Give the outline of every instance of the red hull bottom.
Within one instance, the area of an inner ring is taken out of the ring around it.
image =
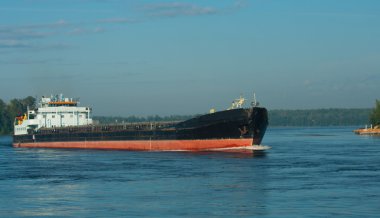
[[[126,150],[149,151],[210,151],[214,150],[219,151],[225,151],[248,150],[252,147],[253,139],[216,139],[214,140],[158,140],[154,141],[148,140],[124,141],[96,141],[74,142],[45,142],[23,143],[14,143],[13,146],[16,147],[41,148],[67,148],[90,149],[109,149]]]

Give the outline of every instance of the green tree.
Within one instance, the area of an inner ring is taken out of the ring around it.
[[[23,108],[25,112],[26,110],[29,105],[30,109],[34,109],[36,105],[36,99],[34,97],[30,96],[29,96],[25,98],[21,100],[20,99],[22,106],[23,104]]]
[[[9,123],[8,119],[9,119],[7,115],[6,105],[0,98],[0,135],[2,135],[8,133],[9,131],[7,124]]]
[[[372,112],[370,116],[370,121],[372,125],[380,125],[380,100],[376,100],[376,105]]]
[[[7,104],[7,109],[10,116],[13,120],[14,117],[22,115],[27,112],[27,107],[33,108],[35,105],[36,99],[33,97],[29,96],[23,99],[12,99],[8,105]]]
[[[27,108],[28,106],[31,108],[35,107],[36,99],[30,96],[23,99],[13,99],[8,103],[10,104],[5,104],[0,98],[0,135],[8,134],[12,133],[13,129],[13,123],[16,116],[18,116],[22,115],[27,112]]]

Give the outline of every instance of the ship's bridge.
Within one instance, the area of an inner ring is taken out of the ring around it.
[[[78,105],[79,101],[78,99],[72,98],[66,98],[61,94],[59,95],[53,95],[50,97],[42,97],[40,103],[40,107],[44,108],[45,107],[62,107],[60,106],[69,107],[75,107]]]
[[[28,130],[32,129],[32,130],[36,131],[41,128],[50,128],[72,126],[79,126],[88,125],[92,124],[92,109],[89,107],[78,107],[79,102],[78,99],[66,98],[62,95],[53,95],[50,97],[42,97],[40,101],[37,109],[31,110],[28,109],[28,111],[23,117],[16,118],[15,127],[15,135],[26,134]]]

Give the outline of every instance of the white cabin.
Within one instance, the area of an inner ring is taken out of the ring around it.
[[[27,134],[28,130],[32,130],[37,131],[41,128],[53,128],[73,126],[77,126],[90,125],[93,123],[92,118],[92,109],[88,107],[78,107],[79,103],[77,99],[70,98],[66,98],[62,95],[53,95],[50,97],[42,97],[40,101],[37,109],[31,110],[28,109],[27,113],[22,116],[16,118],[14,126],[14,135],[20,135]]]

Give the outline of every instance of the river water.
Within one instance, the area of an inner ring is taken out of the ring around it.
[[[156,217],[312,217],[374,217],[380,215],[380,137],[359,136],[352,133],[352,128],[344,127],[340,128],[269,128],[262,144],[273,147],[263,156],[232,153],[143,152],[94,150],[43,149],[11,148],[11,137],[0,137],[0,217]]]

